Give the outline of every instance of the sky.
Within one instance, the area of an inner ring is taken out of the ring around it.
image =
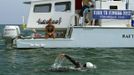
[[[29,5],[25,4],[22,3],[27,0],[0,0],[0,24],[22,24],[22,16],[25,16],[25,22],[27,22],[27,19],[29,11]]]

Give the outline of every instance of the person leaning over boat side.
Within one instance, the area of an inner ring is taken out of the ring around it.
[[[55,27],[52,23],[52,19],[50,19],[48,20],[48,24],[45,28],[45,33],[46,31],[45,36],[46,40],[48,38],[53,38],[54,40],[55,36]]]
[[[60,54],[60,57],[64,58],[64,57],[69,60],[73,65],[74,63],[74,67],[71,67],[69,68],[73,70],[84,71],[82,70],[86,71],[88,69],[95,69],[97,67],[90,62],[86,62],[85,64],[81,64],[80,62],[75,60],[70,56],[66,54],[62,53],[64,54]]]

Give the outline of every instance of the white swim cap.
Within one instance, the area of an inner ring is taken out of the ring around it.
[[[86,62],[86,68],[95,68],[97,67],[90,62]]]

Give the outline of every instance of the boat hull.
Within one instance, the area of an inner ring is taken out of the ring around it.
[[[80,27],[76,26],[78,27],[73,27],[73,32],[72,30],[71,38],[63,38],[47,39],[44,38],[40,39],[17,39],[16,42],[16,47],[19,48],[37,48],[41,47],[46,48],[133,48],[134,46],[134,28],[117,27]]]

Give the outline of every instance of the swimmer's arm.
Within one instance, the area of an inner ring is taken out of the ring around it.
[[[74,59],[69,56],[65,54],[64,56],[76,66],[81,66],[79,65],[78,64]]]

